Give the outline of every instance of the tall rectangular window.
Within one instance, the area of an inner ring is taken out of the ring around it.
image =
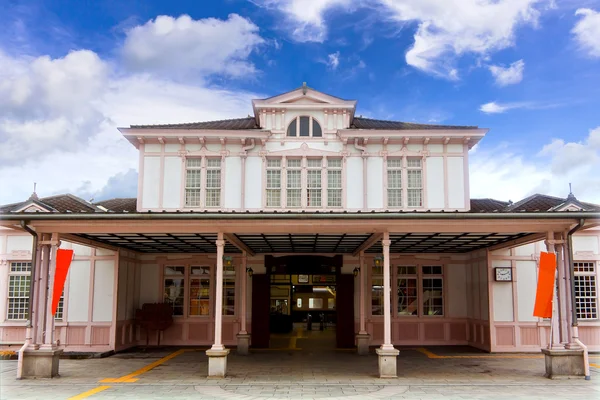
[[[397,312],[399,316],[410,315],[418,315],[418,287],[417,266],[397,266]]]
[[[186,158],[186,169],[185,192],[185,203],[186,207],[199,207],[201,204],[201,174],[202,158]]]
[[[302,180],[301,176],[302,170],[301,159],[287,159],[287,207],[296,208],[301,207]]]
[[[402,199],[402,158],[387,158],[387,182],[388,188],[387,192],[388,202],[388,207],[403,208]]]
[[[235,267],[229,260],[229,264],[224,263],[223,269],[223,315],[235,315]]]
[[[410,157],[407,160],[407,191],[408,207],[422,207],[423,203],[422,168],[422,158]]]
[[[8,289],[8,299],[7,320],[26,320],[28,317],[29,295],[31,276],[31,272],[32,262],[21,261],[23,262],[10,262]]]
[[[281,207],[281,159],[267,159],[266,182],[266,207]]]
[[[322,203],[322,183],[321,179],[322,167],[322,159],[307,159],[307,207],[321,207]]]
[[[191,266],[190,269],[189,312],[189,316],[208,316],[210,313],[210,299],[211,281],[210,276],[211,268],[208,266]]]
[[[164,294],[163,299],[165,303],[170,304],[173,310],[173,316],[184,316],[185,277],[185,266],[164,266]]]
[[[597,279],[596,262],[592,261],[587,262],[574,262],[574,270],[575,274],[574,278],[576,310],[578,319],[585,319],[589,320],[594,319],[598,319],[598,306],[597,283]]]
[[[421,302],[423,306],[423,316],[443,315],[443,285],[442,266],[422,266],[422,295]]]
[[[327,159],[327,207],[342,207],[342,159]]]
[[[221,202],[221,159],[215,158],[207,158],[206,181],[206,207],[219,207]]]

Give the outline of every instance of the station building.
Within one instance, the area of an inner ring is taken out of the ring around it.
[[[292,331],[299,324],[336,330],[336,347],[353,348],[362,356],[376,346],[380,377],[396,376],[397,346],[466,345],[490,352],[537,352],[545,348],[550,357],[583,352],[575,338],[591,351],[600,351],[600,322],[598,318],[598,271],[600,267],[600,206],[580,201],[571,193],[565,199],[537,194],[517,202],[470,198],[468,153],[489,131],[475,126],[430,125],[370,119],[355,115],[356,103],[304,87],[252,103],[254,114],[248,118],[164,125],[134,125],[119,130],[139,152],[138,198],[109,200],[91,203],[70,194],[41,198],[34,194],[24,202],[0,206],[0,346],[20,349],[23,376],[54,376],[61,352],[107,353],[149,343],[178,346],[209,346],[209,375],[224,376],[231,347],[246,355],[249,348],[270,348],[273,335]],[[533,317],[539,258],[542,250],[557,254],[557,280],[553,319]],[[145,332],[136,321],[136,311],[149,303],[169,303],[174,322],[162,332]],[[76,251],[55,316],[49,313],[56,251],[60,247]]]

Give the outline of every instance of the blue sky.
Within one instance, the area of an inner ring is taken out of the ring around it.
[[[0,192],[0,204],[24,199],[30,194],[33,181],[37,181],[40,195],[70,192],[88,199],[135,195],[137,163],[135,149],[121,138],[115,127],[141,123],[182,122],[244,116],[251,112],[249,100],[290,90],[306,82],[316,90],[359,101],[357,114],[375,118],[442,124],[473,125],[490,128],[489,134],[471,154],[471,197],[492,197],[515,201],[534,192],[565,196],[571,181],[580,200],[600,201],[600,139],[600,0],[275,0],[177,1],[17,2],[0,0],[0,24],[8,28],[0,31],[0,111],[0,180],[9,184],[10,190]]]

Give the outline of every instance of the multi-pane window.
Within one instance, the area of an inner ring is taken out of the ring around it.
[[[186,161],[186,169],[185,192],[185,203],[186,207],[197,207],[201,205],[201,188],[202,158],[188,158]]]
[[[418,157],[408,157],[405,159],[401,157],[387,158],[387,206],[393,208],[417,208],[423,206],[423,181],[422,158]],[[403,164],[406,163],[406,168]]]
[[[207,158],[206,181],[206,207],[219,207],[221,200],[221,159],[217,158]]]
[[[206,316],[210,314],[210,299],[211,281],[210,276],[211,268],[207,266],[190,266],[190,282],[189,299],[189,316]]]
[[[417,267],[413,266],[397,266],[397,311],[398,315],[418,315],[418,286]]]
[[[422,266],[422,297],[421,301],[423,306],[423,316],[439,315],[443,315],[443,285],[442,266]]]
[[[408,207],[421,207],[423,203],[422,169],[422,158],[410,157],[407,160],[407,193]]]
[[[342,207],[342,159],[327,159],[327,207]]]
[[[322,203],[322,183],[321,179],[322,167],[322,159],[307,159],[307,207],[321,207]]]
[[[587,262],[574,262],[574,270],[575,274],[574,279],[575,294],[576,310],[578,319],[598,319],[598,306],[596,262],[592,261]]]
[[[383,262],[377,262],[372,266],[371,287],[371,315],[384,315],[384,290],[383,267]]]
[[[24,262],[11,262],[10,264],[8,288],[8,299],[7,320],[26,320],[28,317],[29,293],[30,284],[31,276],[30,278],[32,264],[29,262],[22,261]]]
[[[288,125],[287,134],[288,137],[298,137],[296,136],[305,137],[322,137],[322,130],[320,125],[314,118],[307,116],[301,116],[296,118]]]
[[[302,207],[301,206],[302,178],[301,159],[287,159],[287,207],[294,208]]]
[[[402,158],[387,158],[387,181],[388,189],[387,193],[388,197],[388,207],[402,207]]]
[[[281,159],[267,159],[266,180],[266,207],[281,207]]]
[[[64,289],[59,299],[56,312],[54,317],[56,321],[57,320],[63,320],[64,308]]]
[[[224,263],[223,276],[223,315],[235,315],[235,268],[231,261],[227,261]]]
[[[170,304],[173,310],[173,316],[183,316],[184,312],[185,278],[185,266],[164,266],[164,295],[163,299],[165,303]]]

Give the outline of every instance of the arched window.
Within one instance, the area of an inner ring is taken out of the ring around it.
[[[307,116],[300,116],[291,121],[288,127],[287,132],[287,137],[322,137],[322,130],[320,125],[314,118]]]

